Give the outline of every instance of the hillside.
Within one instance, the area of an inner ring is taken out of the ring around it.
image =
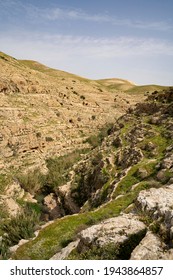
[[[33,165],[45,168],[44,159],[56,155],[62,155],[77,149],[82,149],[88,146],[84,143],[88,136],[96,132],[107,123],[111,123],[116,118],[123,114],[130,104],[135,104],[138,99],[138,95],[129,95],[116,92],[110,92],[108,88],[103,87],[95,81],[90,80],[71,74],[62,71],[51,69],[37,62],[31,61],[23,61],[17,60],[0,52],[0,91],[1,95],[0,106],[1,137],[0,152],[1,156],[0,165],[1,169],[8,170],[12,167],[19,167],[23,169]]]
[[[101,144],[85,156],[82,160],[71,167],[68,183],[54,188],[52,193],[46,198],[49,215],[61,216],[52,223],[38,230],[37,237],[25,244],[13,247],[13,258],[18,259],[142,259],[173,259],[172,245],[173,241],[172,237],[173,177],[173,144],[173,117],[173,89],[158,93],[154,92],[144,103],[139,103],[116,121]],[[63,210],[66,216],[64,217]]]
[[[115,91],[115,90],[124,92],[134,94],[147,94],[151,93],[155,91],[162,90],[167,88],[166,86],[154,85],[142,85],[140,86],[130,81],[116,78],[111,78],[113,79],[105,79],[97,80],[97,82],[113,91]]]
[[[0,252],[1,258],[28,259],[173,259],[172,248],[173,244],[172,231],[173,163],[172,159],[173,127],[172,119],[173,115],[173,89],[157,86],[146,86],[140,87],[121,79],[111,79],[95,81],[86,79],[63,71],[53,69],[34,61],[18,60],[0,52],[0,120],[1,124],[0,139],[0,165],[1,169],[0,178]],[[118,87],[126,84],[124,90]]]

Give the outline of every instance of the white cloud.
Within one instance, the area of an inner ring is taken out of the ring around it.
[[[84,11],[80,9],[63,9],[58,7],[50,8],[42,8],[27,3],[23,3],[17,0],[10,0],[2,1],[0,0],[0,7],[1,11],[9,13],[13,14],[21,12],[29,18],[37,21],[41,20],[54,21],[64,20],[73,21],[75,20],[92,22],[99,23],[105,23],[116,26],[129,27],[133,28],[150,30],[161,31],[172,31],[173,27],[172,23],[168,21],[146,21],[134,20],[122,17],[120,18],[105,13],[101,14],[89,14]]]
[[[116,26],[121,26],[135,28],[142,29],[146,29],[162,31],[166,31],[173,30],[173,25],[166,21],[137,21],[129,19],[114,17],[110,15],[106,14],[88,14],[85,12],[81,10],[66,10],[58,8],[54,8],[56,9],[49,9],[41,10],[41,12],[38,8],[37,12],[41,17],[52,21],[60,20],[64,19],[65,20],[76,20],[93,22],[100,23],[107,23]]]
[[[20,33],[20,34],[13,32],[13,34],[4,34],[0,37],[0,41],[1,47],[17,51],[25,54],[25,58],[30,53],[36,52],[38,49],[38,53],[47,52],[51,55],[51,53],[56,54],[54,53],[60,54],[61,61],[63,57],[67,58],[69,56],[83,57],[84,56],[89,58],[100,59],[108,58],[109,59],[116,57],[124,57],[143,56],[150,57],[158,55],[168,55],[173,56],[173,43],[167,41],[156,39],[149,38],[145,38],[141,39],[133,37],[129,37],[105,38],[101,38],[81,36],[76,36],[57,34],[52,35],[47,33],[48,34],[28,33]]]
[[[1,50],[19,59],[29,59],[36,60],[51,67],[74,73],[86,77],[95,78],[118,77],[128,79],[138,83],[148,83],[169,84],[173,83],[171,70],[172,66],[171,60],[173,59],[173,44],[169,42],[156,40],[149,38],[140,39],[132,37],[120,37],[112,39],[104,38],[99,38],[80,36],[67,36],[60,34],[51,35],[49,34],[25,33],[14,33],[12,34],[3,34],[0,39]]]

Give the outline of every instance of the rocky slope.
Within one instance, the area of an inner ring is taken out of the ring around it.
[[[1,126],[0,137],[1,170],[0,177],[0,252],[1,258],[30,259],[173,259],[173,106],[173,89],[169,88],[159,91],[161,86],[150,86],[138,87],[127,81],[119,79],[92,81],[64,72],[52,69],[33,61],[19,61],[0,52],[0,92],[1,96],[0,105]]]
[[[68,179],[68,183],[55,186],[45,199],[44,203],[51,209],[46,214],[52,214],[56,219],[51,224],[39,229],[36,237],[23,245],[15,247],[11,258],[18,259],[144,259],[173,259],[173,150],[173,88],[159,92],[153,92],[145,102],[139,103],[133,108],[128,109],[127,113],[120,117],[108,131],[108,136],[96,147],[88,153],[72,167]]]
[[[52,156],[65,154],[76,149],[83,148],[87,146],[84,141],[89,135],[97,131],[106,123],[112,122],[126,110],[130,103],[135,104],[140,97],[120,94],[116,91],[113,93],[107,88],[95,81],[85,79],[65,72],[52,69],[33,61],[19,61],[0,52],[0,92],[1,96],[0,103],[0,120],[1,124],[0,139],[0,151],[1,157],[0,164],[0,168],[7,171],[15,166],[24,169],[30,166],[43,166],[43,171],[45,166],[44,159]]]
[[[38,182],[33,182],[30,187],[30,192],[23,186],[27,178],[21,179],[21,176],[31,173],[30,178],[39,168],[39,172],[44,175],[48,172],[47,161],[53,157],[61,156],[72,153],[79,149],[81,153],[92,146],[87,140],[90,135],[97,134],[100,129],[117,118],[124,113],[129,106],[135,104],[139,98],[137,94],[131,95],[127,95],[116,90],[113,92],[96,81],[89,80],[69,73],[49,68],[37,62],[33,61],[18,60],[1,52],[0,53],[0,150],[0,217],[4,218],[9,215],[16,215],[22,207],[17,200],[34,202],[32,187],[35,189],[40,187]],[[52,207],[46,199],[48,206]],[[143,99],[143,94],[139,97]]]

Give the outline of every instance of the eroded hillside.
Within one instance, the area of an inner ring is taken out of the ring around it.
[[[0,52],[0,92],[1,96],[0,103],[0,120],[1,124],[0,139],[0,152],[1,156],[0,165],[1,169],[8,170],[9,168],[18,167],[25,169],[29,166],[41,166],[45,168],[44,159],[53,156],[66,154],[74,150],[87,147],[85,140],[89,135],[97,132],[104,124],[112,122],[129,108],[129,104],[135,104],[140,97],[136,95],[131,96],[129,95],[119,94],[118,91],[110,92],[109,89],[94,81],[85,79],[65,72],[52,69],[33,61],[19,61]]]
[[[46,204],[49,209],[49,214],[58,214],[63,217],[57,219],[51,224],[43,228],[38,229],[37,237],[23,245],[19,245],[12,248],[13,258],[20,259],[125,259],[173,259],[173,254],[172,250],[173,242],[172,232],[173,180],[173,89],[169,90],[160,92],[154,92],[145,102],[137,104],[134,109],[129,109],[127,113],[118,119],[108,131],[108,135],[99,146],[92,150],[70,169],[69,179],[67,183],[54,188],[47,198],[50,204]],[[67,212],[64,217],[62,210]]]
[[[0,139],[0,217],[1,221],[0,234],[0,258],[30,259],[172,259],[173,235],[172,223],[173,171],[173,160],[172,156],[173,148],[173,88],[164,89],[159,86],[148,86],[138,87],[128,81],[117,79],[111,79],[95,81],[89,80],[64,72],[52,69],[33,61],[19,61],[0,52],[0,120],[1,124]]]

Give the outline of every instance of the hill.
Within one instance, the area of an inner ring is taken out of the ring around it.
[[[63,71],[52,69],[37,62],[33,61],[25,61],[17,60],[1,52],[0,55],[0,90],[1,98],[0,103],[1,129],[1,143],[0,150],[1,156],[0,165],[2,170],[7,170],[12,166],[24,169],[33,165],[45,168],[44,159],[56,155],[62,155],[79,148],[82,149],[88,146],[84,143],[88,136],[96,132],[107,123],[112,122],[116,118],[123,114],[130,105],[136,103],[138,99],[138,95],[123,94],[117,92],[113,93],[107,88],[102,86],[96,81],[89,80]]]
[[[86,79],[63,71],[53,69],[34,61],[18,60],[0,52],[0,118],[1,125],[0,138],[0,217],[1,221],[0,230],[0,258],[28,259],[171,259],[173,255],[172,250],[172,199],[173,195],[172,178],[172,146],[173,89],[157,86],[148,86],[138,87],[125,80],[119,79],[108,79],[101,82]],[[126,85],[126,90],[113,88],[111,84]]]
[[[116,121],[101,145],[97,147],[71,169],[70,173],[72,177],[68,184],[54,188],[55,195],[63,196],[61,207],[65,207],[66,211],[74,210],[73,204],[76,204],[75,215],[68,215],[60,219],[56,219],[53,223],[42,229],[37,237],[19,248],[12,258],[19,259],[76,259],[168,259],[173,258],[172,243],[172,220],[173,174],[172,150],[173,128],[172,118],[173,114],[173,89],[169,91],[157,93],[153,93],[146,102],[137,104],[135,108],[130,110]],[[60,215],[60,208],[56,208]]]
[[[115,90],[124,92],[132,94],[146,94],[154,92],[152,91],[157,91],[169,88],[165,86],[155,85],[140,85],[142,86],[137,85],[134,83],[127,80],[117,78],[113,78],[111,79],[105,79],[97,80],[97,82],[113,91],[115,91]]]

